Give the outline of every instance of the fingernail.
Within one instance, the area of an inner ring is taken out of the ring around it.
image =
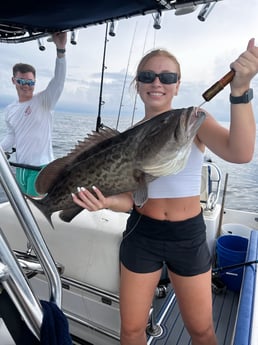
[[[81,191],[85,191],[86,189],[83,187],[81,187]]]
[[[73,193],[71,193],[72,198],[76,195]]]
[[[77,187],[77,191],[80,192],[81,191],[81,187]]]
[[[96,188],[93,184],[92,189],[95,190],[96,190]]]

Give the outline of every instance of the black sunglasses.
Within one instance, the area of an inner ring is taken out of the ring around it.
[[[143,83],[153,83],[157,76],[162,84],[172,84],[177,82],[178,80],[178,74],[173,72],[165,72],[158,74],[152,71],[142,71],[138,73],[137,77],[137,81],[139,81]]]
[[[16,82],[20,85],[27,85],[31,87],[35,85],[36,81],[34,80],[28,79],[18,78],[14,78]]]

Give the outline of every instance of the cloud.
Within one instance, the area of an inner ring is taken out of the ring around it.
[[[134,75],[138,61],[145,52],[155,47],[161,47],[169,50],[177,56],[181,64],[182,72],[182,83],[180,93],[175,99],[174,106],[199,105],[202,101],[202,93],[229,70],[230,63],[236,59],[245,49],[249,38],[254,37],[258,40],[258,4],[256,0],[248,0],[243,7],[243,0],[219,0],[205,22],[200,22],[197,18],[199,10],[184,16],[176,16],[173,11],[167,11],[162,14],[161,30],[154,30],[152,14],[119,21],[115,37],[108,37],[106,48],[106,55],[102,99],[104,103],[101,107],[102,114],[109,116],[121,112],[125,114],[131,114],[135,112],[140,117],[143,111],[140,100],[136,99],[133,89],[129,87]],[[57,110],[73,112],[82,112],[90,114],[97,114],[100,106],[100,84],[103,61],[105,24],[80,30],[77,45],[67,44],[67,77],[64,91],[57,105]],[[46,50],[42,52],[38,48],[37,42],[26,42],[18,44],[0,44],[0,81],[1,85],[0,106],[3,107],[16,98],[16,93],[11,81],[11,68],[17,62],[25,62],[34,65],[37,71],[37,80],[36,91],[40,91],[46,86],[53,74],[55,56],[56,55],[54,43],[45,42]],[[229,105],[228,99],[229,87],[227,87],[204,107],[218,119],[228,119]],[[257,90],[258,80],[256,76],[251,85]],[[256,97],[253,102],[254,108],[258,108]]]

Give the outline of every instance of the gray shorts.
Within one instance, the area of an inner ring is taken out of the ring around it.
[[[206,238],[206,228],[202,213],[192,218],[182,221],[175,221],[157,220],[140,214],[134,209],[128,219],[126,229],[124,232],[120,248],[120,260],[125,267],[130,270],[137,273],[147,273],[156,271],[162,268],[165,263],[170,271],[182,276],[194,276],[208,271],[211,267],[211,257]]]

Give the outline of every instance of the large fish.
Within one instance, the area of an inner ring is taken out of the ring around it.
[[[50,222],[52,213],[61,210],[60,218],[69,223],[82,209],[73,202],[71,194],[77,192],[77,186],[82,186],[90,189],[94,184],[107,196],[130,191],[134,193],[134,200],[137,205],[143,204],[147,199],[147,183],[161,176],[177,173],[184,168],[189,155],[192,142],[199,128],[205,117],[205,113],[197,108],[190,107],[181,109],[170,110],[138,124],[121,133],[108,127],[102,129],[87,136],[84,141],[78,143],[69,154],[52,162],[41,171],[36,181],[36,189],[41,194],[47,194],[41,199],[30,199],[45,215]]]

